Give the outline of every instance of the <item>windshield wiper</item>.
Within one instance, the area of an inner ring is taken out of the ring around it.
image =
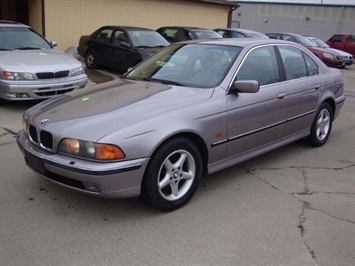
[[[136,46],[136,48],[153,48],[153,46],[149,46],[141,45],[140,46]]]
[[[145,78],[142,80],[147,81],[155,81],[159,82],[163,84],[174,85],[185,87],[186,85],[183,84],[175,81],[161,79],[151,78]]]
[[[42,48],[34,47],[21,47],[19,48],[15,48],[15,50],[38,50]]]

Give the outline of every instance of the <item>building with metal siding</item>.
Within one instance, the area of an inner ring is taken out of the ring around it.
[[[115,0],[4,0],[0,0],[0,19],[5,19],[18,21],[29,25],[41,33],[49,40],[54,40],[58,42],[58,50],[64,50],[70,47],[77,46],[80,36],[89,34],[98,28],[104,25],[126,25],[143,27],[155,29],[164,26],[190,26],[210,28],[231,26],[232,11],[240,6],[236,3],[229,2],[225,0]],[[27,16],[23,14],[19,18],[20,12],[23,9],[27,10]]]
[[[241,6],[237,10],[233,12],[232,23],[232,27],[249,29],[264,33],[273,32],[288,32],[317,37],[325,41],[335,33],[346,33],[355,34],[355,6],[351,5],[298,4],[289,4],[272,2],[264,3],[248,1],[232,1],[237,3]]]

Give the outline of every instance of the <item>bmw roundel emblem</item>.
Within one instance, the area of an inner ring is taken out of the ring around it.
[[[40,123],[43,124],[47,123],[49,120],[48,118],[43,118],[45,119],[42,119]]]

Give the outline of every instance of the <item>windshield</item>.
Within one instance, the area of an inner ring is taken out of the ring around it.
[[[312,39],[319,47],[324,48],[329,48],[329,45],[328,45],[323,41],[319,39]]]
[[[235,59],[242,49],[241,47],[220,45],[200,44],[177,44],[170,46],[155,54],[127,73],[125,77],[129,79],[138,80],[154,81],[166,84],[204,88],[218,86],[234,62]]]
[[[134,46],[137,47],[144,47],[142,48],[151,47],[164,47],[169,45],[169,43],[158,33],[154,31],[144,30],[131,30],[127,32],[130,37]]]
[[[318,45],[307,38],[302,36],[298,36],[297,38],[299,42],[303,45],[307,47],[317,47]]]
[[[19,50],[42,49],[50,49],[52,48],[48,42],[40,35],[29,28],[25,27],[0,27],[0,50]]]
[[[268,39],[269,37],[263,34],[259,33],[247,33],[247,35],[251,38],[259,38]]]
[[[222,38],[222,36],[216,32],[215,31],[203,30],[192,30],[196,35],[198,38],[198,39],[215,38]]]

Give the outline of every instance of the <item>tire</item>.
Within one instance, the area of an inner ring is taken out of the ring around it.
[[[93,53],[94,52],[91,52],[90,50],[86,52],[85,57],[85,61],[87,68],[92,69],[94,69],[98,67],[98,63],[97,65],[95,57]]]
[[[325,144],[329,137],[332,127],[333,116],[333,112],[332,109],[328,103],[323,103],[320,108],[312,124],[311,128],[311,132],[307,139],[308,143],[312,146],[317,147],[319,147]]]
[[[142,191],[141,195],[143,200],[144,200],[155,208],[161,211],[173,211],[185,205],[191,198],[195,192],[202,174],[202,158],[199,151],[192,141],[184,138],[177,138],[166,143],[161,146],[152,157],[144,176],[142,184]]]

